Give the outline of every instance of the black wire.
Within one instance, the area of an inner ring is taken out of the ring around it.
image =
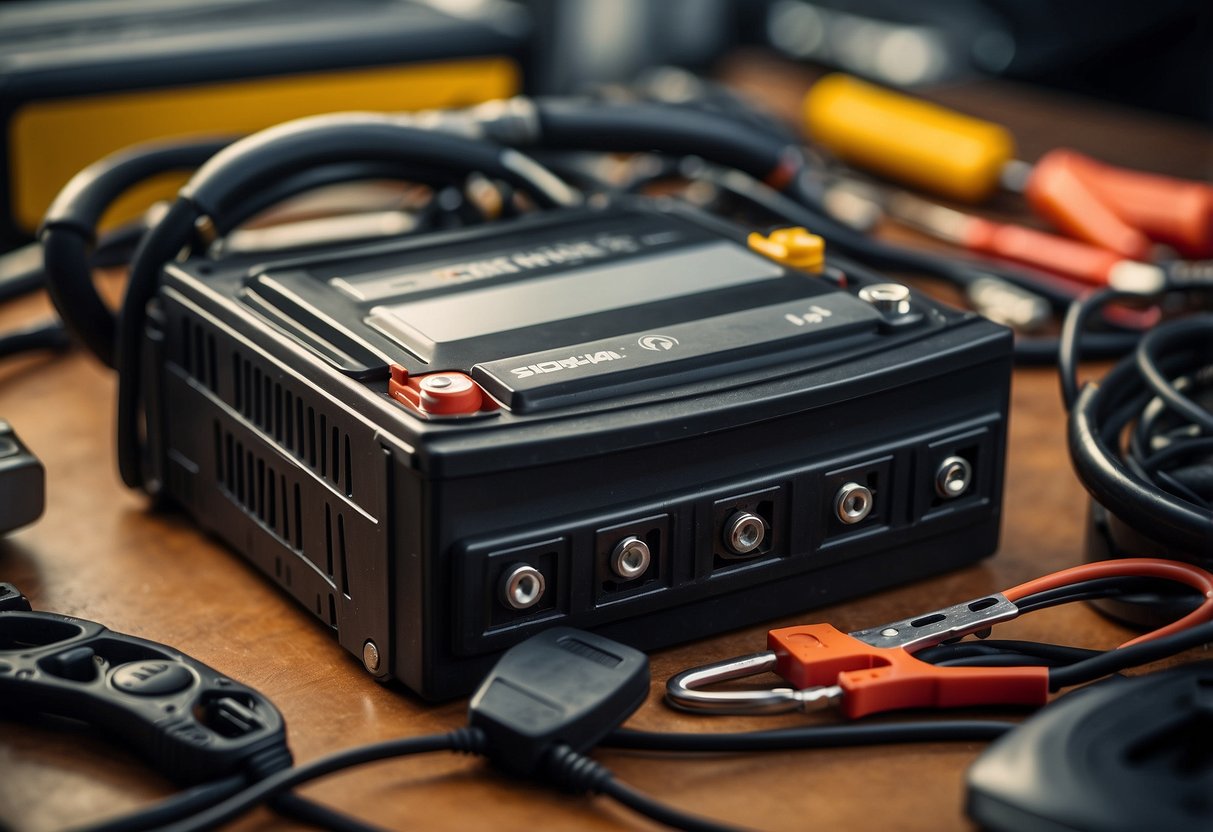
[[[1140,334],[1127,332],[1085,332],[1081,337],[1081,344],[1084,360],[1104,360],[1118,358],[1132,351],[1140,339]],[[1060,363],[1061,339],[1049,337],[1017,337],[1014,346],[1016,363],[1022,366],[1055,366]]]
[[[864,722],[730,733],[668,732],[652,732],[618,728],[606,736],[599,746],[630,749],[675,752],[733,752],[848,747],[893,743],[964,741],[982,741],[994,739],[1015,727],[1017,723],[987,720],[940,720],[909,722]]]
[[[1066,667],[1051,669],[1049,673],[1050,690],[1081,684],[1129,668],[1166,658],[1188,649],[1213,642],[1213,622],[1206,622],[1173,634],[1104,652],[1099,656],[1077,662]]]
[[[141,832],[162,827],[205,810],[247,789],[249,784],[243,775],[236,775],[183,791],[144,809],[81,829],[76,832]],[[378,828],[292,793],[284,793],[272,799],[271,806],[278,813],[309,825],[338,832],[381,832]]]
[[[62,351],[71,347],[71,340],[62,324],[55,321],[36,324],[23,329],[0,334],[0,359],[31,351],[40,350]]]
[[[0,303],[4,303],[43,288],[43,279],[41,249],[38,243],[31,243],[0,255]]]
[[[450,177],[420,166],[388,162],[365,162],[356,161],[331,164],[300,171],[283,179],[250,189],[248,194],[233,198],[224,207],[222,216],[215,218],[218,232],[222,237],[258,214],[299,194],[341,183],[382,179],[398,181],[407,181],[434,186],[449,185]]]
[[[201,785],[180,792],[151,806],[126,815],[81,829],[77,832],[142,832],[149,829],[159,828],[185,817],[191,816],[240,792],[247,787],[247,779],[242,775],[236,775],[224,779]]]
[[[166,832],[197,832],[215,827],[239,817],[259,804],[302,784],[335,772],[371,762],[436,751],[463,751],[476,754],[483,747],[484,739],[482,732],[473,728],[461,728],[449,733],[392,740],[342,751],[309,763],[278,772],[250,786],[237,794],[186,819],[163,827]]]
[[[740,828],[688,813],[650,797],[618,779],[612,778],[600,784],[597,790],[600,794],[608,796],[635,812],[666,826],[691,832],[736,832]]]
[[[1213,566],[1213,517],[1204,501],[1189,501],[1187,487],[1170,476],[1152,475],[1139,458],[1152,443],[1152,437],[1144,434],[1153,426],[1168,431],[1179,413],[1165,418],[1151,409],[1166,404],[1142,378],[1138,359],[1133,355],[1119,362],[1098,385],[1086,384],[1073,400],[1077,359],[1076,340],[1084,322],[1099,306],[1114,299],[1114,293],[1109,290],[1095,293],[1073,306],[1063,329],[1063,359],[1060,367],[1064,399],[1070,407],[1068,443],[1074,468],[1084,486],[1103,507],[1140,534],[1164,546],[1171,546],[1202,564]],[[1180,339],[1176,353],[1148,358],[1162,379],[1208,374],[1209,356],[1185,339]],[[1202,316],[1191,326],[1183,319],[1160,324],[1150,336],[1160,338],[1175,330],[1191,335],[1213,325],[1211,316]],[[1149,424],[1130,431],[1129,453],[1121,451],[1121,435],[1144,414]],[[1184,439],[1173,432],[1167,434],[1173,444]]]
[[[1087,345],[1081,340],[1089,320],[1105,306],[1118,300],[1140,300],[1142,296],[1137,293],[1108,289],[1098,289],[1073,302],[1066,311],[1059,343],[1058,364],[1063,403],[1067,410],[1071,410],[1077,397],[1079,386],[1077,374],[1080,361],[1079,350]]]
[[[40,236],[42,242],[46,285],[51,298],[69,330],[106,366],[116,367],[116,318],[93,285],[89,254],[98,223],[108,207],[127,190],[152,176],[171,171],[193,169],[229,143],[231,139],[209,139],[137,147],[114,154],[95,163],[74,176],[60,193],[48,211]]]
[[[936,667],[1046,667],[1050,668],[1067,665],[1070,661],[1063,659],[1008,652],[1004,653],[961,655],[935,662]]]
[[[1208,347],[1213,344],[1213,315],[1196,315],[1152,330],[1143,337],[1135,355],[1137,367],[1148,386],[1174,411],[1207,433],[1213,431],[1213,414],[1196,403],[1179,391],[1158,367],[1160,352],[1182,346],[1197,353],[1206,360],[1213,359],[1213,352]],[[1197,347],[1203,341],[1203,347]]]
[[[1050,666],[1069,663],[1101,654],[1103,651],[1044,643],[1009,640],[987,640],[983,641],[965,641],[932,647],[914,654],[915,658],[940,666],[950,666],[959,661],[969,662],[980,666],[982,658],[991,659],[993,663],[1001,666],[1018,664]],[[1004,657],[1012,661],[1003,662]]]
[[[1020,598],[1014,603],[1021,615],[1049,607],[1071,602],[1120,595],[1164,592],[1168,594],[1177,594],[1187,590],[1187,594],[1195,593],[1187,585],[1161,578],[1134,576],[1123,576],[1091,579],[1048,590],[1044,590]]]
[[[383,828],[362,821],[352,816],[332,809],[295,793],[287,792],[276,796],[268,801],[271,808],[279,814],[306,824],[335,832],[383,832]]]
[[[636,812],[671,827],[698,832],[733,832],[734,828],[714,820],[687,813],[653,798],[616,779],[615,775],[603,765],[563,744],[558,744],[547,752],[541,761],[540,778],[551,785],[576,794],[601,794],[609,796]]]

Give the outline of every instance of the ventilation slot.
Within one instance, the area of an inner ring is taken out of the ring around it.
[[[326,574],[332,581],[338,574],[341,582],[341,591],[346,598],[350,597],[348,576],[346,530],[343,511],[334,511],[330,504],[325,503],[326,558],[325,563]],[[337,568],[336,575],[334,569],[335,564]]]
[[[217,421],[213,424],[214,432],[217,478],[222,491],[249,515],[254,517],[280,540],[298,551],[302,551],[302,523],[301,490],[297,483],[292,489],[288,485],[285,473],[278,471],[231,434],[223,430]]]
[[[202,326],[188,318],[182,318],[179,330],[181,334],[180,364],[185,373],[213,391],[217,389],[217,348],[215,336]]]
[[[284,385],[240,353],[232,352],[233,391],[232,404],[242,415],[274,441],[276,445],[327,480],[347,496],[353,496],[353,458],[350,436],[341,430],[329,416],[306,404],[295,391]]]

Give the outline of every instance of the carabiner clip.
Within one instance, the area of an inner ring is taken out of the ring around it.
[[[726,714],[769,714],[796,711],[808,712],[838,705],[843,691],[836,685],[799,690],[788,687],[748,690],[710,691],[699,689],[704,686],[735,679],[744,678],[775,670],[777,658],[773,651],[764,651],[685,670],[668,680],[666,694],[668,702],[675,707],[685,710]]]

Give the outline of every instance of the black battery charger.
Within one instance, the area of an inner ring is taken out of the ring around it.
[[[429,697],[467,692],[503,648],[556,623],[590,629],[650,649],[830,602],[971,562],[994,551],[997,539],[1010,359],[1008,331],[910,294],[889,307],[753,252],[742,230],[674,202],[637,199],[592,209],[570,209],[469,230],[267,260],[193,261],[166,267],[144,338],[150,479],[206,528],[234,546],[326,623],[378,678],[394,677]]]

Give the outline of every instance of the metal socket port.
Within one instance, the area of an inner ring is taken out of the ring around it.
[[[834,504],[836,516],[843,523],[849,525],[857,524],[867,518],[871,512],[874,504],[874,497],[872,491],[867,487],[855,482],[848,482],[840,488],[835,497]]]
[[[735,555],[742,556],[748,555],[759,549],[766,538],[768,529],[767,523],[760,515],[747,511],[736,511],[726,520],[723,531],[723,542],[727,550]]]
[[[516,564],[506,568],[500,583],[500,593],[502,601],[506,606],[516,610],[524,610],[533,607],[540,602],[545,592],[546,584],[543,574],[535,567],[525,564]]]
[[[954,499],[963,495],[970,487],[973,476],[973,467],[965,458],[953,455],[948,457],[942,461],[936,472],[935,481],[936,492],[941,499]]]
[[[623,580],[633,580],[644,574],[648,569],[651,563],[651,553],[649,545],[638,537],[634,536],[628,536],[619,542],[614,548],[610,556],[610,567],[615,576]]]

